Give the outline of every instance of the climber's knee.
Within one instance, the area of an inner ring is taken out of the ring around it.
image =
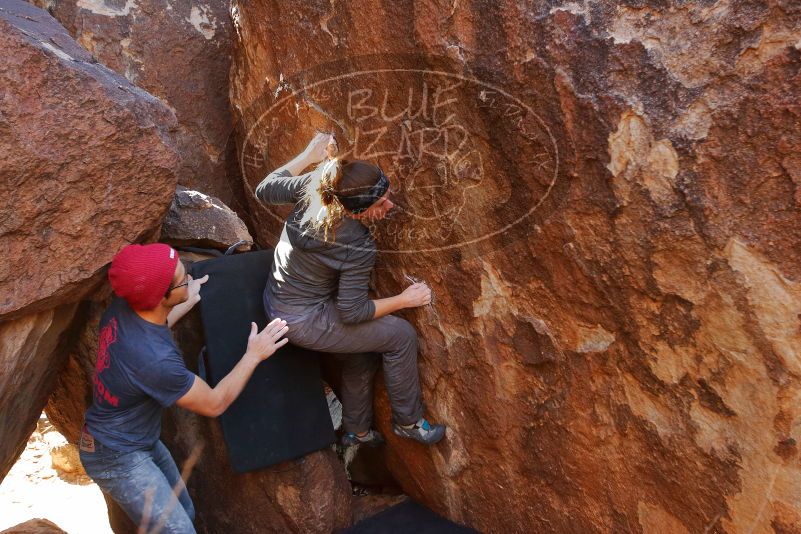
[[[413,347],[416,351],[418,336],[416,330],[408,321],[397,317],[397,322],[393,325],[395,329],[395,337],[402,348],[408,349]]]

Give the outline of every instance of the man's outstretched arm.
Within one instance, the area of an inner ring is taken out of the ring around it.
[[[198,414],[210,417],[216,417],[223,413],[239,395],[258,364],[268,358],[281,347],[287,343],[288,339],[282,338],[288,330],[286,322],[280,319],[274,319],[258,334],[256,324],[252,323],[246,352],[234,368],[218,383],[216,387],[212,388],[199,376],[195,376],[193,384],[188,392],[176,402],[178,406]]]

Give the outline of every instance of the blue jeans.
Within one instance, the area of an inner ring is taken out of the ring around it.
[[[94,440],[94,452],[88,452],[83,439],[79,456],[86,472],[102,490],[113,498],[137,526],[145,524],[147,533],[163,533],[178,534],[195,533],[193,522],[195,514],[193,504],[175,463],[166,447],[160,440],[150,449],[127,452],[120,452],[109,448]]]

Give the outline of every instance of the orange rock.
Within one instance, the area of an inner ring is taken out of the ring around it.
[[[232,27],[227,1],[213,0],[200,3],[175,3],[168,0],[139,0],[129,4],[100,1],[64,0],[33,0],[34,4],[48,10],[67,30],[72,37],[90,52],[97,61],[163,101],[174,111],[178,125],[175,135],[176,148],[181,157],[179,176],[181,185],[218,197],[227,205],[235,206],[241,201],[236,174],[228,171],[236,169],[229,141],[231,122],[228,95],[228,81],[232,41]]]
[[[406,493],[452,519],[486,532],[760,532],[801,530],[792,508],[801,489],[796,443],[799,439],[801,268],[799,184],[801,53],[801,11],[784,1],[776,10],[739,1],[726,4],[635,2],[367,2],[322,3],[234,2],[236,40],[231,92],[241,169],[250,187],[301,150],[318,128],[334,132],[343,154],[377,162],[392,179],[396,215],[376,226],[376,239],[382,252],[375,278],[378,298],[399,293],[407,275],[428,280],[437,298],[434,308],[402,312],[421,333],[419,367],[429,416],[449,425],[447,439],[431,449],[400,440],[391,434],[386,397],[377,397],[377,425],[388,438],[387,463]],[[276,242],[285,212],[251,202],[256,241]]]
[[[176,118],[160,101],[94,61],[49,14],[27,3],[16,0],[4,3],[0,16],[0,46],[5,54],[0,69],[0,84],[5,89],[0,104],[0,170],[5,178],[0,181],[0,212],[3,216],[0,250],[9,259],[0,266],[0,319],[5,320],[77,300],[98,285],[103,268],[123,245],[149,236],[157,228],[172,199],[180,163],[171,138]]]

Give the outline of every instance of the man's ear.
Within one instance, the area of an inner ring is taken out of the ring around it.
[[[166,296],[162,297],[161,301],[159,302],[159,306],[164,307],[168,307],[167,303],[170,299],[172,296],[172,289]],[[172,286],[172,282],[171,280],[171,284]]]

